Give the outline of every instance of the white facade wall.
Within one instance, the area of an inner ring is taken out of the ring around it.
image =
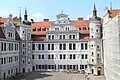
[[[105,67],[104,65],[105,72],[106,80],[119,80],[120,78],[120,70],[119,72],[120,68],[120,12],[116,17],[112,18],[112,19],[108,17],[108,14],[105,15],[103,19],[105,20],[104,24],[103,25],[103,37],[104,53],[104,63]]]
[[[8,78],[8,77],[16,75],[18,72],[19,74],[19,42],[17,41],[12,41],[2,40],[1,42],[0,40],[1,48],[1,54],[0,52],[1,60],[1,73],[0,77],[3,79],[4,78]],[[13,44],[11,46],[8,44]],[[6,43],[6,47],[5,49],[5,45]],[[2,46],[3,47],[3,51],[2,48]],[[3,46],[2,45],[3,43]],[[11,48],[12,47],[14,48]]]
[[[5,38],[7,39],[0,39],[0,79],[4,79],[12,76],[15,76],[15,74],[19,73],[19,41],[15,40],[15,26],[13,24],[12,16],[10,13],[8,21],[5,23],[4,22],[4,27],[2,29],[5,35]]]
[[[80,66],[84,65],[84,71],[85,69],[85,64],[87,67],[87,58],[85,58],[86,55],[88,58],[88,49],[85,50],[85,43],[86,44],[88,43],[87,41],[79,42],[81,41],[76,42],[78,41],[74,42],[64,42],[63,45],[64,43],[68,46],[66,46],[66,50],[59,50],[59,44],[62,44],[58,42],[52,42],[54,43],[50,42],[49,43],[47,42],[41,42],[37,41],[39,42],[33,42],[34,45],[35,43],[35,50],[33,50],[34,59],[33,60],[33,67],[34,65],[36,70],[42,70],[40,69],[36,69],[36,66],[39,65],[48,65],[46,66],[51,65],[56,65],[56,69],[53,70],[65,70],[62,68],[63,69],[58,69],[58,65],[67,65],[65,66],[70,65],[74,66],[72,65],[76,65],[79,67],[76,69],[80,70]],[[71,43],[75,43],[76,45],[76,50],[69,50],[69,48],[68,50],[69,46],[68,44]],[[45,46],[45,50],[38,50],[38,46],[40,43],[41,45],[44,44]],[[56,45],[54,46],[54,50],[48,50],[48,44],[52,44]],[[54,58],[52,59],[48,59],[49,54],[50,55],[54,55]],[[74,55],[75,53],[75,59],[70,59],[70,55]],[[65,59],[64,60],[62,56],[62,59],[60,59],[60,55],[66,55]],[[81,43],[82,43],[84,44],[84,48],[82,51],[81,48]],[[40,58],[42,59],[39,59],[39,55],[42,55],[40,56],[44,55],[44,59]],[[84,55],[84,58],[82,60],[82,55]],[[64,69],[67,70],[67,69],[68,68]],[[48,68],[47,70],[49,70]]]

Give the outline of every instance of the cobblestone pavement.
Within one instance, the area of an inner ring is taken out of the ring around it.
[[[84,79],[84,75],[79,73],[72,73],[58,72],[46,72],[36,71],[38,72],[34,72],[26,74],[22,76],[19,76],[14,79],[12,78],[7,80],[86,80],[88,79]],[[105,77],[103,76],[96,76],[90,75],[90,79],[88,80],[105,80]]]

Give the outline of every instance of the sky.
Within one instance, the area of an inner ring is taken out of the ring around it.
[[[18,16],[19,18],[20,9],[21,7],[21,11],[22,19],[25,12],[25,7],[27,8],[29,20],[32,19],[35,21],[42,21],[42,20],[47,18],[52,21],[55,20],[56,20],[56,15],[60,14],[62,9],[64,13],[68,15],[71,20],[74,20],[78,18],[79,17],[83,17],[84,19],[88,19],[92,16],[92,12],[94,4],[95,1],[98,16],[102,17],[103,16],[105,7],[111,8],[110,7],[110,3],[112,3],[112,8],[115,9],[120,9],[120,0],[1,0],[0,3],[0,17],[8,17],[9,14],[12,13],[13,17]]]

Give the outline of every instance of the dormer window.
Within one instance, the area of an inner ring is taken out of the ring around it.
[[[42,31],[46,31],[46,28],[42,28]]]
[[[81,28],[78,29],[81,30]]]
[[[41,31],[41,28],[36,29],[39,31]]]
[[[86,27],[83,27],[83,30],[86,30]]]
[[[8,37],[10,37],[10,32],[8,32]]]
[[[36,31],[36,28],[34,28],[33,31]]]

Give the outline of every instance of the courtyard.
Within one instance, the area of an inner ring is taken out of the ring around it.
[[[87,80],[84,78],[84,74],[77,73],[73,73],[61,72],[48,72],[40,71],[36,71],[34,72],[28,73],[24,75],[18,76],[17,76],[14,78],[12,77],[6,80]],[[97,76],[89,75],[90,79],[88,80],[105,80],[105,77],[103,76]]]

